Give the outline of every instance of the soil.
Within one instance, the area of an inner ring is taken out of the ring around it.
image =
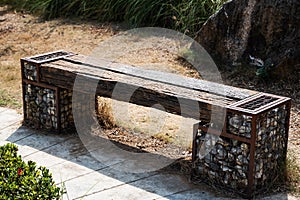
[[[102,133],[98,132],[97,135],[104,137],[112,141],[116,145],[125,150],[137,153],[143,153],[147,152],[162,155],[172,159],[178,159],[187,157],[191,157],[191,151],[189,151],[185,148],[181,146],[176,145],[161,138],[158,138],[154,136],[150,136],[145,134],[141,134],[140,132],[135,132],[129,129],[127,129],[120,127],[115,128],[103,130]]]
[[[20,13],[9,10],[7,7],[0,7],[0,55],[0,94],[0,98],[5,98],[5,95],[15,99],[21,104],[21,80],[19,59],[25,57],[61,49],[86,55],[90,54],[97,47],[99,43],[110,38],[120,32],[127,30],[119,24],[102,24],[94,22],[87,22],[76,19],[60,19],[49,21],[45,21],[39,18],[26,13]],[[118,127],[110,127],[102,134],[119,144],[124,148],[128,148],[133,151],[139,152],[146,151],[163,154],[175,158],[180,158],[179,163],[183,163],[180,165],[174,165],[168,170],[173,170],[188,171],[190,166],[191,148],[190,147],[191,137],[182,143],[186,134],[180,135],[181,132],[192,132],[188,128],[183,131],[179,129],[178,122],[183,120],[182,118],[168,114],[164,123],[160,125],[159,132],[153,133],[150,129],[157,126],[159,119],[151,119],[147,118],[148,113],[153,111],[134,105],[128,105],[132,117],[124,123],[114,119],[116,124],[121,125],[122,128]],[[289,150],[289,154],[296,157],[296,162],[300,167],[300,81],[300,73],[296,72],[286,80],[264,80],[255,78],[255,69],[234,68],[222,73],[225,84],[291,97],[293,101],[292,106],[292,111],[290,123]],[[132,52],[127,56],[120,57],[120,61],[124,63],[151,69],[166,71],[192,77],[199,77],[195,70],[191,69],[190,65],[183,61],[173,54],[163,49],[145,49],[141,51]],[[166,66],[164,69],[157,67],[158,64]],[[111,106],[111,103],[106,98],[107,106]],[[300,182],[295,183],[300,189]]]

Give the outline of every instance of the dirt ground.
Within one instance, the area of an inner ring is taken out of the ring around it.
[[[0,75],[1,79],[0,80],[1,90],[20,101],[20,68],[19,62],[20,58],[56,50],[64,49],[72,52],[81,53],[88,53],[98,44],[102,41],[110,37],[116,33],[113,26],[101,24],[96,25],[72,21],[57,20],[49,21],[44,21],[31,15],[9,11],[3,6],[0,10],[0,64],[1,68]],[[118,29],[117,25],[115,28]]]
[[[102,24],[90,22],[84,22],[79,20],[61,19],[49,21],[44,21],[34,16],[24,13],[19,13],[7,10],[7,7],[1,7],[0,13],[0,99],[14,99],[18,104],[13,104],[8,102],[7,106],[21,109],[21,83],[20,66],[19,62],[20,58],[61,49],[86,55],[90,54],[100,43],[125,30],[121,25],[115,24]],[[132,113],[132,118],[128,121],[124,122],[117,120],[117,124],[121,125],[126,128],[116,128],[111,130],[107,134],[110,139],[117,141],[122,141],[124,144],[136,146],[142,150],[152,149],[151,150],[164,152],[175,145],[180,147],[177,153],[180,157],[190,156],[190,139],[184,140],[183,136],[176,133],[181,132],[191,132],[189,128],[179,131],[178,123],[184,119],[168,114],[163,124],[159,124],[160,119],[148,119],[148,113],[154,112],[134,105],[130,105],[129,109]],[[300,85],[299,79],[293,79],[286,81],[269,82],[257,80],[246,73],[256,73],[252,71],[231,70],[222,74],[224,80],[226,84],[287,96],[293,98],[289,142],[289,154],[296,158],[297,165],[300,166]],[[120,58],[121,62],[147,68],[181,74],[192,77],[198,77],[198,74],[185,63],[180,60],[174,55],[163,49],[157,50],[147,49],[141,52],[132,52],[127,56]],[[133,133],[153,133],[144,140],[138,139],[140,138]],[[152,127],[156,127],[161,132],[156,132],[154,137]],[[157,64],[167,66],[163,69],[159,68]],[[295,183],[300,189],[300,182]],[[300,73],[295,75],[300,77]],[[187,124],[192,122],[187,120]],[[128,137],[130,134],[135,136]],[[139,57],[135,56],[139,53]]]

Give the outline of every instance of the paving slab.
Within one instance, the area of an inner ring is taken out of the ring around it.
[[[108,200],[151,200],[159,198],[161,196],[152,192],[146,191],[140,188],[127,184],[123,185],[117,189],[114,188],[93,194],[82,198],[78,198],[78,199],[87,200],[99,200],[103,199]]]
[[[215,196],[208,192],[204,191],[202,190],[204,189],[196,188],[198,189],[194,189],[180,192],[169,195],[155,199],[158,200],[170,200],[168,199],[177,200],[200,200],[198,199],[205,200],[212,200],[210,199],[219,200],[231,200],[234,198],[219,198]]]
[[[130,183],[146,178],[151,177],[157,174],[158,174],[158,172],[154,172],[136,173],[131,173],[123,171],[116,170],[114,167],[114,165],[113,165],[106,168],[99,170],[98,171],[98,172],[110,177],[121,181],[125,183]]]
[[[120,171],[115,168],[120,169],[123,163],[117,160],[105,164],[101,163],[93,157],[93,152],[88,151],[77,136],[72,134],[58,134],[28,129],[21,126],[22,117],[17,112],[10,109],[0,108],[0,120],[2,120],[0,126],[0,146],[10,142],[14,143],[18,146],[20,155],[26,160],[31,160],[37,162],[37,165],[47,166],[52,174],[58,186],[65,186],[67,193],[63,195],[63,199],[86,199],[90,200],[107,199],[121,200],[150,199],[164,200],[165,199],[177,200],[186,199],[209,199],[228,200],[231,198],[222,198],[200,187],[190,184],[186,179],[179,175],[169,174],[162,172],[138,173],[131,173]],[[270,200],[268,199],[293,200],[299,199],[291,195],[282,193],[258,199]],[[101,154],[101,147],[95,146],[95,153]]]
[[[9,143],[10,142],[5,141],[1,141],[0,139],[0,145],[3,146]]]
[[[72,179],[92,173],[92,172],[107,168],[108,166],[100,162],[93,157],[91,156],[89,152],[86,152],[86,154],[77,154],[69,157],[69,159],[65,159],[65,162],[59,163],[61,164],[56,164],[49,167],[50,170],[53,174],[53,176],[57,183],[68,181]],[[73,140],[68,140],[68,142],[69,142]]]
[[[23,159],[26,161],[33,161],[37,163],[42,166],[44,166],[48,168],[51,166],[59,164],[65,162],[65,159],[59,158],[61,157],[54,156],[48,153],[41,151],[37,151],[39,152],[33,152],[33,153],[26,156],[23,156]]]
[[[109,189],[116,186],[126,184],[123,182],[118,180],[102,174],[96,171],[93,172],[79,177],[71,180],[69,181],[64,182],[69,198],[72,199],[80,198],[86,195]]]
[[[15,123],[17,123],[21,121],[22,120],[22,116],[21,115],[17,113],[17,111],[10,109],[1,109],[2,112],[0,112],[0,130],[5,128]]]
[[[14,143],[27,137],[35,133],[34,132],[34,131],[28,129],[22,126],[21,127],[21,122],[17,122],[1,130],[0,131],[0,141],[1,145],[3,145],[9,143]],[[40,151],[36,149],[29,146],[17,145],[18,147],[18,153],[23,156],[34,153]]]
[[[64,184],[68,192],[69,198],[74,199],[83,197],[87,195],[94,194],[106,190],[108,190],[117,186],[124,185],[128,183],[136,181],[154,175],[154,173],[133,174],[129,174],[124,172],[117,171],[109,167],[104,168],[104,169],[85,174],[85,175],[77,177],[73,179],[65,181]],[[87,171],[85,168],[83,171]]]
[[[187,183],[181,176],[172,174],[173,175],[167,174],[157,174],[152,176],[148,177],[132,182],[128,184],[124,184],[104,191],[98,192],[89,196],[88,196],[83,199],[133,199],[131,200],[140,199],[157,199],[157,198],[188,190],[192,188],[191,184]]]
[[[19,121],[18,123],[14,123],[14,124],[1,130],[0,131],[0,141],[7,141],[13,143],[17,141],[27,137],[35,133],[33,132],[35,131],[29,131],[28,128],[24,127]]]
[[[39,150],[35,148],[29,146],[16,144],[18,147],[18,154],[22,156],[22,160],[23,158],[25,161],[26,156],[39,152]],[[35,162],[37,161],[33,160],[31,161],[35,161]],[[38,164],[40,165],[39,162]]]
[[[86,167],[95,171],[106,167],[108,166],[100,162],[96,159],[89,153],[86,154],[77,156],[73,159],[69,161],[74,162],[72,163],[77,164]]]
[[[35,131],[34,134],[31,135],[15,142],[15,144],[23,146],[28,146],[35,149],[39,151],[43,150],[55,145],[63,142],[71,138],[72,136],[72,134],[59,134],[51,133],[40,131],[41,132]],[[24,155],[23,153],[23,156],[28,156],[29,154]]]
[[[75,163],[70,161],[65,161],[65,162],[55,165],[49,167],[50,172],[51,171],[54,181],[59,185],[62,183],[84,175],[90,174],[90,173],[94,172],[94,170],[89,168]]]
[[[7,110],[9,108],[1,107],[0,108],[0,115],[2,111],[3,112]]]
[[[83,145],[81,144],[79,139],[75,136],[74,137],[70,136],[72,137],[66,137],[63,141],[44,148],[43,151],[38,152],[41,153],[47,154],[50,156],[58,158],[56,159],[70,160],[74,159],[80,155],[90,153],[86,150],[85,150]],[[26,156],[27,157],[35,157],[38,159],[42,156],[37,153],[34,153],[34,154]],[[40,140],[40,142],[44,142],[45,143],[43,140]],[[47,166],[51,166],[53,165],[49,165]],[[55,163],[52,164],[55,165]]]

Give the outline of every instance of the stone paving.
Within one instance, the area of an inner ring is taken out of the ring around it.
[[[65,187],[67,193],[63,195],[63,199],[80,199],[89,200],[106,199],[111,200],[126,199],[155,199],[160,200],[169,199],[173,200],[190,199],[232,199],[217,196],[200,185],[194,185],[188,182],[186,178],[179,175],[162,172],[132,173],[118,171],[110,166],[107,166],[93,158],[83,145],[78,136],[74,134],[57,134],[29,129],[21,125],[22,116],[14,110],[0,107],[0,145],[8,143],[15,143],[19,148],[19,153],[26,161],[30,160],[34,161],[39,165],[46,166],[51,172],[56,183],[60,186]],[[279,194],[263,198],[264,199],[298,199],[286,194]]]

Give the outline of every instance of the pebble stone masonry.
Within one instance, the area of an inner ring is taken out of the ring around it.
[[[202,122],[194,126],[192,159],[194,168],[192,173],[192,177],[196,177],[210,184],[234,191],[245,197],[251,197],[256,194],[267,189],[277,177],[285,162],[287,150],[288,133],[291,102],[290,98],[257,92],[257,94],[251,96],[233,103],[226,107],[226,114],[224,126],[219,138],[218,131],[214,130],[212,123]],[[54,130],[58,131],[67,130],[74,127],[72,112],[72,90],[61,88],[49,83],[40,82],[40,66],[44,63],[48,63],[75,55],[64,51],[57,51],[21,59],[22,82],[23,94],[24,124],[32,128]],[[200,157],[202,151],[206,149],[211,149],[205,157]]]
[[[194,128],[193,156],[194,168],[193,176],[201,179],[208,183],[231,190],[243,196],[248,198],[252,197],[260,192],[265,192],[282,174],[279,170],[283,170],[287,151],[289,120],[291,103],[289,98],[282,97],[263,93],[260,93],[249,98],[228,106],[226,114],[225,125],[219,138],[216,133],[209,123],[199,123]],[[201,153],[206,149],[211,149],[207,155]]]
[[[38,129],[44,129],[61,131],[68,128],[74,127],[72,111],[72,91],[71,91],[43,83],[40,82],[39,77],[39,66],[43,63],[54,61],[74,54],[62,51],[57,51],[49,54],[45,54],[32,57],[28,58],[21,59],[22,80],[23,94],[23,102],[24,124],[30,127]]]

